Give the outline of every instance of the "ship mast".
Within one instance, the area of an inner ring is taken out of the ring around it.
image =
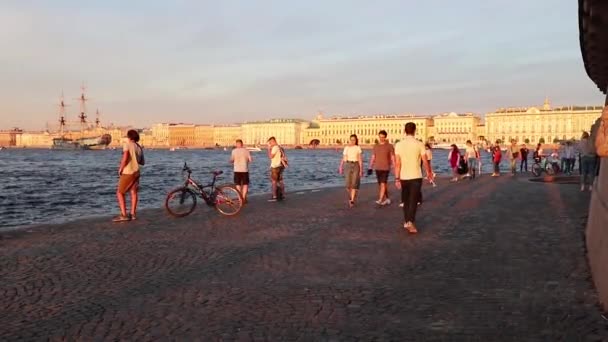
[[[88,100],[85,96],[86,86],[85,88],[84,82],[81,87],[81,95],[79,99],[78,99],[80,103],[80,113],[78,117],[80,121],[81,127],[81,138],[84,138],[84,129],[85,131],[87,120],[86,122],[87,117],[86,112],[86,103]]]
[[[62,94],[60,99],[59,110],[59,116],[60,134],[63,139],[64,136],[64,131],[66,124],[66,106],[64,100],[64,95],[62,90]]]
[[[97,129],[98,127],[98,130],[101,126],[100,115],[99,109],[97,109],[96,112],[96,118],[95,123]]]

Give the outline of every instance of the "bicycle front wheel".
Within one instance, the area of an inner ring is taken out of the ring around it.
[[[184,217],[192,213],[196,206],[196,194],[191,190],[185,187],[183,187],[171,191],[168,194],[165,201],[165,207],[167,211],[171,216],[178,217]]]
[[[241,209],[243,205],[243,200],[241,195],[239,191],[233,186],[222,186],[217,188],[214,192],[215,204],[215,209],[220,213],[227,216],[232,216],[237,214]]]
[[[531,170],[532,174],[536,177],[539,177],[542,171],[542,167],[539,164],[535,163],[534,165],[533,163]]]

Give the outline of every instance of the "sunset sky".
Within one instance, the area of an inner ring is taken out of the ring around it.
[[[43,129],[46,123],[56,125],[58,98],[63,90],[68,100],[68,119],[76,119],[79,87],[84,80],[89,90],[91,118],[98,107],[105,123],[143,127],[159,122],[225,123],[281,117],[312,118],[319,109],[327,114],[382,113],[435,114],[448,111],[485,113],[498,107],[536,105],[549,96],[555,105],[603,104],[603,97],[584,72],[578,40],[577,0],[491,0],[361,1],[355,0],[263,1],[158,1],[127,1],[119,0],[91,1],[52,0],[4,0],[0,5],[0,130],[16,126],[27,129]]]

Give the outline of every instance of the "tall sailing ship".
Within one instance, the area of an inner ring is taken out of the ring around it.
[[[79,120],[80,126],[80,138],[76,139],[66,138],[66,131],[67,123],[66,116],[66,106],[63,93],[61,97],[59,107],[59,137],[53,139],[52,149],[63,150],[74,150],[105,149],[111,143],[112,139],[111,135],[107,134],[100,135],[98,136],[86,137],[85,133],[87,126],[86,103],[88,100],[85,95],[85,88],[83,84],[81,88],[82,92],[79,98],[80,108]],[[97,116],[95,122],[97,128],[101,128],[101,124],[99,116],[99,112],[97,109]]]

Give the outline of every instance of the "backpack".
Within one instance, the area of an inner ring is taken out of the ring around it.
[[[458,166],[457,170],[458,174],[466,174],[468,171],[468,166],[463,155],[460,155],[459,160]]]
[[[138,159],[137,157],[137,161],[139,165],[145,165],[145,161],[143,147],[138,143],[135,144],[139,147],[140,151],[140,154]]]
[[[287,156],[283,147],[281,146],[279,146],[279,148],[281,155],[281,163],[284,168],[287,168],[289,164],[289,162]]]

